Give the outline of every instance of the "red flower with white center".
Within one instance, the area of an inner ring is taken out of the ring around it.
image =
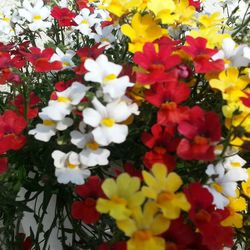
[[[214,148],[214,144],[221,139],[221,126],[220,122],[219,117],[216,113],[212,112],[206,112],[199,107],[200,106],[195,106],[189,110],[188,114],[188,118],[181,121],[178,126],[178,132],[182,135],[186,137],[180,140],[177,150],[177,155],[183,159],[188,160],[198,160],[211,161],[215,159]]]
[[[76,24],[74,20],[72,19],[76,17],[76,13],[75,13],[71,11],[67,8],[60,8],[59,6],[55,6],[51,11],[51,16],[55,18],[58,22],[59,27],[65,27],[72,26],[76,26]]]
[[[47,48],[42,51],[39,48],[33,47],[31,48],[30,49],[30,53],[25,53],[25,56],[29,62],[31,62],[34,67],[36,72],[48,72],[54,70],[58,70],[62,69],[62,63],[59,61],[50,62],[50,60],[54,53],[54,50],[51,48]]]
[[[91,224],[96,222],[99,220],[100,216],[96,209],[96,201],[99,197],[103,197],[104,196],[103,192],[101,188],[101,183],[102,185],[100,178],[97,176],[91,176],[89,178],[85,184],[77,186],[75,190],[75,191],[82,199],[81,201],[77,201],[73,202],[71,209],[71,213],[73,218],[80,220],[87,224]]]
[[[142,69],[136,73],[137,82],[141,84],[154,84],[157,82],[173,81],[177,79],[178,75],[174,70],[177,65],[181,63],[180,57],[176,55],[172,55],[173,51],[172,47],[164,45],[159,45],[159,51],[157,51],[155,45],[152,43],[146,43],[143,48],[143,52],[137,52],[134,54],[133,61],[141,67]]]
[[[226,210],[215,209],[215,207],[212,203],[213,201],[213,197],[206,188],[202,187],[200,183],[194,183],[189,185],[184,191],[188,200],[191,205],[191,209],[189,211],[189,217],[195,225],[199,231],[202,237],[202,244],[210,250],[221,250],[225,247],[231,248],[233,245],[233,239],[234,233],[232,227],[223,227],[221,224],[222,221],[229,216],[230,212]]]
[[[8,169],[8,158],[4,157],[1,157],[0,160],[0,174],[1,174],[5,173]]]
[[[224,70],[224,61],[221,59],[216,60],[212,60],[212,56],[219,52],[215,49],[211,49],[206,47],[207,41],[206,39],[201,37],[195,38],[194,38],[190,36],[186,36],[186,42],[190,45],[188,46],[182,46],[182,50],[187,53],[191,57],[194,62],[195,72],[198,73],[202,73],[219,72]]]
[[[188,98],[190,94],[190,88],[185,83],[181,83],[174,81],[170,82],[168,82],[158,83],[152,86],[151,86],[150,90],[146,91],[145,92],[145,99],[150,103],[157,107],[160,107],[162,103],[169,102],[175,102],[176,104],[180,104]]]
[[[13,111],[12,110],[8,110],[1,116],[0,117],[0,154],[2,154],[6,152],[11,149],[14,150],[18,150],[23,147],[26,141],[26,137],[22,134],[23,130],[25,129],[27,125],[25,120],[23,117],[19,116]]]
[[[36,117],[37,117],[39,109],[35,106],[42,100],[33,92],[31,92],[28,99],[26,104],[25,103],[25,97],[21,94],[20,94],[14,98],[16,99],[11,103],[14,105],[15,105],[18,111],[21,115],[24,115],[26,113],[28,119],[32,119]],[[25,112],[25,104],[26,106],[27,104],[27,109]]]

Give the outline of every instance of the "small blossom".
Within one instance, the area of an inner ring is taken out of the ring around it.
[[[76,153],[72,151],[66,154],[58,150],[54,150],[52,154],[52,158],[54,159],[54,165],[56,169],[55,174],[59,183],[67,184],[67,183],[71,182],[75,184],[80,185],[85,183],[85,179],[91,174],[90,170],[84,165],[81,164],[79,159],[79,155]]]
[[[30,30],[35,31],[41,29],[46,30],[46,29],[51,27],[52,23],[48,21],[44,21],[50,16],[50,9],[46,6],[44,6],[44,2],[41,0],[37,0],[33,7],[31,4],[28,0],[24,0],[23,3],[23,8],[21,9],[19,9],[19,15],[24,18],[29,22],[28,27],[29,25]]]
[[[190,209],[190,205],[187,200],[184,193],[180,192],[177,192],[180,188],[182,184],[182,180],[176,173],[172,172],[168,174],[166,166],[162,164],[155,164],[152,169],[152,175],[145,171],[143,171],[143,177],[145,182],[147,186],[143,187],[142,190],[145,196],[154,200],[163,213],[164,217],[168,219],[176,219],[180,216],[181,210],[187,211]]]
[[[128,134],[128,126],[119,123],[126,121],[131,114],[130,108],[125,101],[117,100],[109,104],[108,103],[106,107],[95,97],[92,102],[95,109],[91,108],[87,108],[83,110],[83,119],[85,123],[95,128],[92,132],[94,138],[97,143],[104,146],[108,145],[112,142],[116,143],[120,143],[124,142]]]
[[[137,177],[130,177],[127,173],[123,173],[118,176],[116,180],[109,178],[104,181],[102,185],[102,189],[104,193],[108,199],[99,198],[96,206],[97,210],[101,213],[109,213],[112,218],[119,220],[123,220],[128,218],[132,213],[132,209],[141,205],[145,198],[141,191],[139,191],[140,185],[140,179]]]
[[[125,93],[127,88],[133,86],[134,84],[129,82],[129,77],[127,76],[118,77],[122,70],[122,66],[108,61],[108,57],[104,55],[100,55],[96,60],[91,59],[87,59],[84,65],[87,71],[88,71],[85,75],[85,80],[88,81],[96,82],[100,83],[104,94],[108,94],[110,97],[114,99],[122,97]]]

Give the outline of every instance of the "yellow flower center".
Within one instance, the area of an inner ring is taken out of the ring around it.
[[[231,166],[234,167],[241,167],[241,166],[240,162],[231,162]]]
[[[41,20],[43,18],[39,15],[37,15],[33,17],[33,20],[36,21]]]
[[[111,127],[114,126],[115,122],[115,120],[111,118],[104,118],[101,122],[101,124],[107,127]]]
[[[111,201],[112,201],[117,204],[126,205],[127,205],[127,201],[125,199],[115,195],[115,196],[112,197]]]
[[[6,22],[10,22],[10,19],[6,17],[2,19],[2,20]]]
[[[74,169],[78,166],[75,164],[71,164],[69,161],[67,164],[67,167],[71,169]]]
[[[85,145],[92,150],[94,150],[94,151],[98,149],[99,149],[99,144],[98,144],[94,141],[90,142]]]
[[[83,20],[82,19],[81,24],[89,24],[87,20]]]
[[[101,41],[102,42],[108,42],[110,41],[106,38],[102,38]]]
[[[63,66],[67,66],[65,67],[70,66],[70,63],[66,61],[64,61],[63,64]]]
[[[152,235],[151,231],[147,230],[138,230],[140,231],[136,231],[133,235],[133,237],[137,240],[142,241],[149,240],[152,236]]]
[[[213,187],[217,192],[222,193],[223,192],[223,188],[220,184],[216,183],[215,184],[214,182]]]
[[[106,84],[108,81],[114,80],[118,77],[114,74],[109,74],[103,78],[103,80]]]
[[[59,96],[57,99],[58,102],[69,103],[72,101],[67,97]]]
[[[171,200],[175,197],[175,194],[170,192],[163,192],[159,194],[157,198],[157,203],[160,204],[164,203]]]
[[[55,122],[51,120],[45,120],[47,119],[43,120],[43,125],[48,126],[52,126],[56,125],[56,122]]]

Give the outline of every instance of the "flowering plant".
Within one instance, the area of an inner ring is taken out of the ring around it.
[[[249,43],[250,3],[239,0],[235,8],[229,1],[169,0],[90,0],[62,1],[24,0],[15,7],[0,7],[0,83],[5,89],[0,91],[0,198],[1,244],[9,249],[48,249],[52,247],[50,238],[58,239],[61,249],[107,249],[148,250],[193,249],[216,250],[241,246],[245,249],[250,248],[250,208],[250,169],[248,165],[250,148],[250,50]],[[37,227],[28,227],[25,235],[20,231],[26,214],[32,214]],[[45,224],[45,216],[52,215],[51,220]],[[49,205],[53,199],[54,206]]]

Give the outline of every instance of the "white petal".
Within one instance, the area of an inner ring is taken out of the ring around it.
[[[114,102],[107,105],[108,118],[109,117],[110,117],[114,119],[118,123],[126,120],[131,114],[130,110],[126,103],[127,102],[121,101],[117,102]]]
[[[81,163],[87,166],[105,165],[109,164],[108,163],[108,158],[110,154],[110,150],[100,148],[96,150],[85,149],[87,150],[82,150],[80,153],[80,159]]]
[[[52,152],[52,157],[54,160],[54,164],[56,168],[64,168],[65,166],[65,161],[67,157],[67,155],[61,151],[57,150],[56,150]]]
[[[56,126],[56,129],[62,131],[66,129],[72,125],[73,125],[73,120],[70,118],[67,117],[65,118],[61,121],[58,122]]]
[[[83,110],[83,121],[87,124],[93,127],[97,127],[100,123],[102,119],[101,115],[94,109],[90,108],[87,108]]]

